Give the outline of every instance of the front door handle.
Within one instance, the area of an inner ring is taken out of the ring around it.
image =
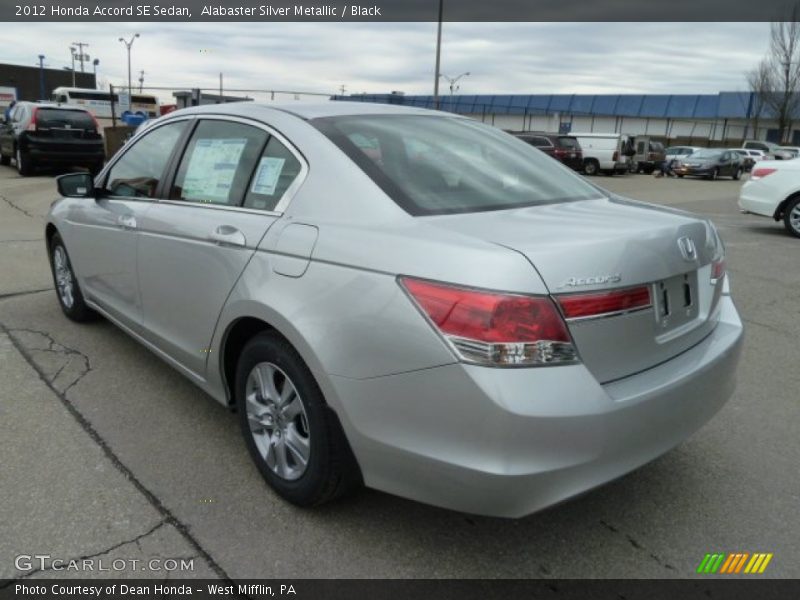
[[[229,225],[219,225],[209,236],[210,240],[220,245],[242,246],[242,247],[246,246],[246,237],[241,231],[234,227]]]
[[[135,217],[128,215],[120,215],[117,220],[118,225],[124,229],[134,229],[137,227],[137,223]]]

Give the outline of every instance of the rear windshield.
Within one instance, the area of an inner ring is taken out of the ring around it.
[[[413,216],[487,211],[601,197],[601,192],[546,155],[513,136],[492,127],[467,119],[418,115],[359,115],[315,119],[310,121],[343,151],[399,205]]]
[[[571,148],[569,149],[579,150],[580,146],[576,138],[572,137],[559,137],[558,139],[560,147]]]
[[[94,121],[89,113],[82,111],[45,108],[39,108],[36,113],[36,121],[38,126],[44,128],[63,128],[67,127],[77,129],[95,129],[95,125]]]

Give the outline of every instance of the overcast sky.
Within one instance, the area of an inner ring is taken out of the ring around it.
[[[432,94],[436,33],[436,23],[150,23],[4,24],[0,62],[36,65],[38,53],[46,55],[45,64],[57,69],[70,64],[69,44],[80,41],[89,43],[88,54],[100,60],[98,73],[107,83],[122,84],[127,80],[126,51],[117,38],[139,32],[131,54],[135,81],[141,68],[145,70],[145,84],[185,89],[192,87],[217,88],[221,71],[226,88],[285,89],[333,93],[344,83],[348,92],[380,93],[399,89],[407,93]],[[706,93],[746,89],[743,72],[753,66],[767,50],[769,23],[445,23],[443,30],[442,72],[453,77],[467,70],[472,74],[460,81],[462,93]]]

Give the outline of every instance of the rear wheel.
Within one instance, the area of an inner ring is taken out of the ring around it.
[[[593,176],[597,174],[599,170],[599,163],[595,160],[591,159],[587,159],[584,163],[584,173],[589,176]]]
[[[710,173],[707,178],[711,180],[715,180],[717,179],[719,174],[719,170],[718,168],[714,168]]]
[[[77,322],[86,322],[96,318],[96,313],[86,305],[65,247],[60,235],[56,233],[52,238],[50,244],[50,257],[51,269],[59,303],[64,314],[70,319]]]
[[[800,237],[800,196],[790,201],[784,212],[784,224],[788,232],[796,237]]]
[[[31,174],[33,169],[33,165],[27,153],[22,152],[18,146],[16,152],[16,164],[18,172],[22,176],[27,176]]]
[[[733,175],[733,177],[732,175],[733,180],[739,180],[741,176],[742,172],[742,170],[741,168],[737,168],[737,169]]]
[[[3,154],[2,149],[0,149],[0,165],[4,165],[6,166],[10,164],[10,157]]]
[[[286,340],[273,332],[265,332],[257,335],[245,345],[237,365],[235,394],[241,429],[251,456],[265,480],[283,498],[299,506],[319,505],[340,496],[360,483],[359,470],[337,418],[328,406],[313,376],[301,358]]]

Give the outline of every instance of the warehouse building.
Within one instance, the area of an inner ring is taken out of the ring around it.
[[[509,131],[524,131],[622,133],[633,135],[649,135],[671,144],[704,145],[738,145],[745,139],[759,139],[779,142],[775,120],[764,110],[756,120],[754,94],[747,92],[721,92],[716,94],[694,95],[591,95],[569,94],[501,95],[470,95],[440,96],[439,109],[466,115]],[[336,100],[388,103],[435,109],[434,97],[427,95],[406,95],[396,92],[391,94],[335,96]],[[800,121],[789,137],[793,144],[800,146]]]
[[[56,87],[74,87],[96,89],[96,82],[94,73],[75,73],[75,82],[73,86],[73,73],[69,70],[45,68],[41,69],[37,66],[30,66],[7,64],[0,63],[0,88],[15,96],[17,100],[23,100],[32,101],[50,98],[52,92]],[[44,85],[45,94],[43,99],[41,93],[42,77]]]

